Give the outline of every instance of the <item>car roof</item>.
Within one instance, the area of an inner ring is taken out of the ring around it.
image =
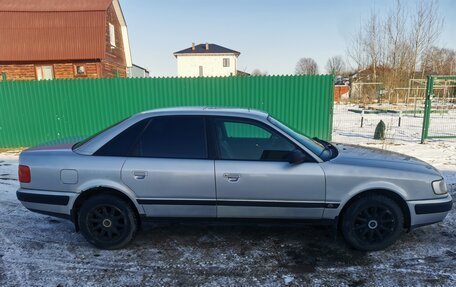
[[[258,118],[264,119],[268,117],[268,113],[259,110],[246,108],[232,108],[222,107],[200,106],[190,106],[188,107],[177,107],[156,109],[142,112],[138,115],[146,116],[169,115],[207,115],[230,116],[240,116]]]

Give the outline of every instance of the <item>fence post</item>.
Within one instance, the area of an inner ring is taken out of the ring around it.
[[[7,81],[7,76],[5,72],[2,72],[2,81]]]
[[[115,73],[115,78],[119,78],[120,76],[119,77],[119,72],[117,69]]]
[[[431,97],[433,90],[434,82],[433,84],[434,80],[433,76],[428,76],[427,84],[426,89],[426,95],[424,112],[423,119],[421,142],[423,144],[427,138],[428,137],[428,133],[430,121],[431,105]]]
[[[364,117],[364,108],[361,112],[361,127],[360,125],[361,129],[363,127]]]

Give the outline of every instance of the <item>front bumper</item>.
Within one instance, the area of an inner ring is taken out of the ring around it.
[[[77,193],[36,190],[24,189],[20,188],[16,193],[18,199],[23,205],[25,207],[31,211],[53,216],[65,218],[70,218],[71,214],[71,208],[77,196]]]
[[[443,198],[429,200],[407,201],[411,215],[411,228],[415,228],[421,226],[439,222],[443,220],[446,216],[453,206],[453,202],[452,198],[448,193],[448,196]]]

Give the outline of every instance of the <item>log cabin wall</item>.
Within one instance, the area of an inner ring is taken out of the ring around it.
[[[4,64],[0,64],[0,75],[5,73],[7,80],[37,80],[36,67],[39,66],[52,66],[54,79],[63,79],[86,78],[101,78],[101,62],[96,61],[88,62],[74,61],[76,62],[46,62],[34,63],[16,64],[8,63]],[[76,66],[84,66],[85,70],[85,74],[78,75],[76,72]]]
[[[121,25],[119,19],[118,19],[113,5],[110,5],[107,11],[106,24],[106,57],[101,61],[102,71],[102,78],[110,78],[115,77],[117,70],[119,73],[119,77],[127,77],[127,71],[123,38]],[[115,37],[115,46],[112,46],[110,42],[110,31],[109,24],[114,25]]]

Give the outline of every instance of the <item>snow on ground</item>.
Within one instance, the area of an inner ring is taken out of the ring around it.
[[[333,138],[334,142],[354,144],[389,150],[409,155],[425,161],[431,164],[441,170],[446,180],[452,184],[451,188],[456,188],[456,139],[427,140],[425,144],[420,144],[421,136],[421,130],[423,119],[420,117],[414,117],[413,114],[403,116],[401,120],[401,126],[398,127],[398,114],[365,114],[363,127],[361,127],[361,115],[347,110],[351,108],[355,106],[341,105],[336,105],[334,109]],[[450,111],[450,113],[443,115],[437,113],[432,115],[431,120],[431,128],[429,132],[430,135],[452,135],[456,136],[456,111]],[[381,141],[373,139],[376,126],[380,120],[384,121],[387,127],[386,134],[386,140]]]
[[[164,224],[146,225],[132,244],[123,250],[115,251],[99,250],[89,245],[74,229],[70,222],[29,212],[16,199],[15,192],[18,187],[17,176],[17,153],[0,153],[0,286],[329,286],[456,286],[456,210],[452,210],[444,222],[420,228],[402,236],[398,242],[387,250],[365,254],[349,249],[340,237],[335,237],[328,227],[310,226],[233,225],[187,224]],[[392,138],[383,142],[376,142],[368,138],[373,131],[361,130],[353,126],[342,128],[336,124],[355,115],[335,112],[335,124],[334,141],[359,144],[401,152],[427,161],[441,170],[450,186],[452,195],[456,197],[456,141],[435,141],[420,145],[417,140]],[[406,133],[411,134],[419,132],[409,127]]]
[[[421,138],[423,120],[421,112],[414,114],[411,112],[402,114],[399,127],[399,113],[393,113],[372,114],[367,111],[364,115],[363,126],[361,129],[361,113],[355,113],[349,110],[361,110],[357,105],[334,105],[334,116],[333,129],[336,136],[343,136],[361,142],[373,142],[372,138],[377,124],[382,120],[387,127],[386,135],[389,141],[395,141],[405,143],[409,142],[418,143]],[[456,136],[456,110],[450,110],[445,112],[436,111],[431,114],[430,121],[429,136]],[[384,109],[393,109],[393,107],[385,106]]]

